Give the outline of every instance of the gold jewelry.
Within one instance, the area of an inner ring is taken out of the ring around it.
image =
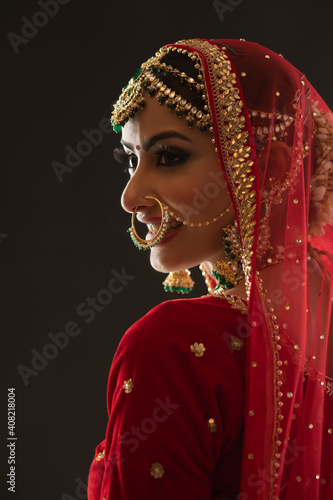
[[[191,277],[188,269],[177,271],[169,273],[166,279],[163,283],[165,291],[176,292],[184,294],[191,292],[194,286],[194,282]]]
[[[120,132],[122,128],[130,118],[134,118],[137,111],[145,107],[145,93],[152,97],[155,96],[160,104],[166,103],[168,110],[175,110],[178,117],[185,115],[189,127],[193,126],[195,122],[202,132],[212,128],[212,121],[209,109],[202,65],[199,55],[193,52],[184,50],[177,47],[162,47],[154,56],[142,64],[140,69],[133,76],[123,91],[114,107],[111,117],[111,122],[115,131]],[[180,52],[187,55],[193,62],[195,68],[198,72],[197,81],[183,72],[161,61],[168,53],[175,51]],[[177,93],[166,85],[163,81],[163,77],[167,76],[171,73],[176,81],[188,86],[189,90],[196,90],[197,94],[203,99],[202,109],[199,109],[181,95]]]
[[[217,216],[210,220],[203,223],[190,223],[181,219],[180,217],[175,215],[173,211],[170,211],[169,207],[165,205],[166,211],[167,209],[171,217],[175,218],[178,222],[182,222],[185,225],[187,225],[192,228],[193,227],[204,227],[216,222],[225,215],[232,209],[232,204],[229,204],[231,205]]]
[[[160,226],[156,234],[151,239],[147,240],[140,237],[137,233],[135,227],[135,217],[137,210],[137,206],[132,214],[131,222],[132,226],[128,230],[129,233],[134,244],[139,250],[143,249],[144,250],[150,249],[158,244],[162,239],[167,229],[167,223],[169,220],[169,212],[165,208],[163,204],[156,198],[152,196],[145,196],[145,199],[152,199],[156,201],[160,207],[162,214],[162,218]]]
[[[212,273],[217,282],[217,286],[215,290],[216,291],[221,288],[224,290],[228,290],[233,288],[240,283],[244,279],[244,275],[242,265],[242,261],[241,248],[236,221],[235,223],[224,228],[222,234],[224,239],[226,259],[216,262],[213,267]]]

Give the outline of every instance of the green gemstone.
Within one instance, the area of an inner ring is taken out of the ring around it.
[[[225,240],[225,245],[229,247],[230,245],[231,247],[231,242],[227,240]]]
[[[230,282],[226,282],[224,286],[228,289],[231,289],[235,286]]]
[[[171,103],[168,103],[167,106],[168,109],[171,110],[175,108],[175,104]]]
[[[206,126],[202,126],[201,128],[200,126],[200,131],[202,132],[206,132],[207,128]]]
[[[156,91],[153,89],[152,89],[148,91],[149,96],[154,96]]]
[[[122,130],[122,126],[119,124],[115,124],[114,123],[113,128],[115,132],[120,132]]]
[[[142,73],[142,72],[143,71],[141,67],[133,76],[132,79],[134,81],[138,79]]]
[[[131,89],[130,87],[127,92],[127,96],[130,96],[132,90]]]
[[[187,123],[188,127],[190,127],[191,128],[194,124],[194,122],[190,120],[188,120]]]
[[[135,116],[135,113],[132,111],[133,112],[129,113],[129,117],[132,118],[136,117]]]
[[[231,253],[231,249],[229,248],[225,248],[225,252],[228,254]]]
[[[144,88],[148,87],[149,86],[149,82],[146,80],[144,80],[142,84]]]
[[[137,112],[139,108],[135,106],[133,109],[133,112],[136,113]]]
[[[141,101],[139,104],[140,109],[141,108],[144,108],[145,106],[145,101]]]
[[[164,98],[166,97],[162,97],[162,96],[158,98],[158,102],[162,104],[164,103],[166,99]]]
[[[229,258],[233,260],[236,259],[236,255],[232,253],[230,253],[229,257],[231,257]]]
[[[182,112],[180,111],[176,111],[176,115],[179,117],[183,116],[182,115]]]
[[[225,232],[223,230],[222,234],[223,238],[227,238],[229,235]]]

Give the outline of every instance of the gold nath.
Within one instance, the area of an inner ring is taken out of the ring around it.
[[[159,228],[156,234],[150,239],[146,240],[140,237],[137,233],[135,227],[135,218],[137,210],[137,206],[132,214],[131,223],[131,228],[127,229],[135,246],[140,250],[145,250],[150,249],[158,244],[162,239],[167,229],[167,223],[169,220],[169,213],[164,205],[156,198],[152,196],[145,196],[145,199],[151,199],[155,200],[158,204],[161,210],[162,214],[161,223]]]

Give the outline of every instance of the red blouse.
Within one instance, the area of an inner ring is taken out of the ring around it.
[[[244,395],[246,317],[239,311],[234,309],[225,301],[215,297],[203,297],[196,299],[183,299],[168,301],[154,308],[127,331],[120,343],[111,368],[108,386],[107,402],[109,419],[105,440],[98,446],[90,471],[88,489],[88,500],[177,500],[234,499],[239,491],[242,443]]]

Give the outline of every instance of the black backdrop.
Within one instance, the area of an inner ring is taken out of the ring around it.
[[[183,0],[158,2],[151,0],[96,1],[61,0],[13,0],[2,6],[2,36],[4,52],[2,68],[3,92],[2,119],[4,144],[2,151],[0,212],[1,300],[2,375],[1,412],[5,423],[8,386],[16,388],[16,494],[6,491],[1,498],[44,500],[78,500],[86,498],[87,476],[95,445],[103,439],[107,421],[105,395],[109,367],[118,342],[129,325],[166,297],[161,286],[161,276],[150,268],[148,253],[137,252],[125,231],[129,224],[129,215],[121,212],[119,197],[125,179],[122,169],[112,160],[112,150],[120,139],[106,127],[112,103],[142,61],[148,58],[163,44],[190,37],[223,38],[243,38],[258,42],[282,54],[304,72],[329,104],[333,105],[331,61],[332,38],[330,2],[301,1],[229,0],[222,2]],[[6,426],[3,425],[1,483],[3,488],[9,471]],[[112,292],[104,292],[112,278]],[[201,283],[195,294],[205,292]]]

